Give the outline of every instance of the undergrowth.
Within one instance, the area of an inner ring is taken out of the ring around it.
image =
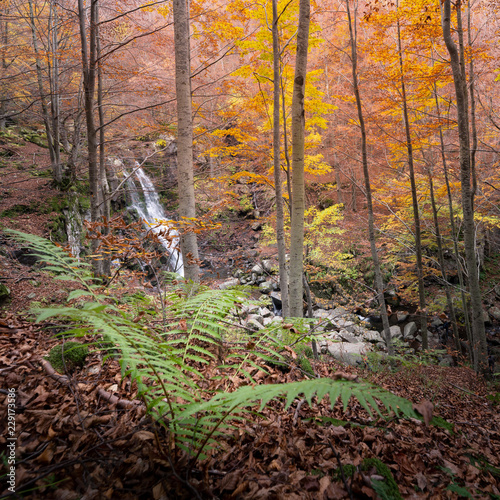
[[[95,336],[94,347],[104,351],[104,358],[118,354],[123,378],[129,376],[139,389],[138,395],[145,403],[147,411],[171,436],[172,450],[187,452],[193,462],[206,456],[206,452],[239,421],[250,418],[250,414],[262,410],[271,400],[280,399],[287,410],[300,397],[312,406],[328,395],[330,407],[341,399],[345,411],[351,398],[355,398],[372,417],[375,413],[381,417],[392,411],[396,416],[419,418],[413,409],[411,402],[370,383],[351,380],[323,378],[280,384],[259,384],[257,374],[266,369],[267,363],[284,363],[281,327],[269,327],[260,331],[258,336],[242,337],[240,342],[225,343],[229,334],[234,338],[228,319],[232,310],[238,308],[244,298],[243,290],[213,290],[199,286],[172,281],[162,294],[163,299],[164,319],[160,324],[143,321],[146,314],[142,315],[103,291],[94,281],[87,263],[73,259],[63,249],[40,237],[8,230],[13,237],[30,245],[57,279],[77,281],[81,287],[69,294],[67,306],[40,309],[36,311],[38,322],[54,317],[65,318],[75,326],[64,334],[75,338],[90,334]],[[217,366],[220,379],[227,373],[240,380],[234,392],[214,392],[213,375],[207,380],[203,366]]]

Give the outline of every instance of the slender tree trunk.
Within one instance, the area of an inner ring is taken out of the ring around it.
[[[453,210],[453,202],[450,185],[445,151],[445,147],[442,129],[440,124],[439,129],[441,156],[445,181],[447,189],[447,194],[449,214],[451,233],[454,249],[454,254],[459,282],[466,332],[468,343],[468,354],[471,361],[473,361],[472,348],[472,335],[469,310],[467,298],[465,291],[464,279],[459,250],[458,245],[458,238]],[[434,92],[437,116],[439,123],[441,120],[440,108],[436,86],[434,83]]]
[[[472,197],[469,137],[469,126],[467,102],[467,87],[460,66],[459,56],[456,45],[451,36],[451,0],[443,0],[442,7],[442,20],[443,36],[450,58],[450,63],[452,70],[457,104],[460,172],[461,190],[464,230],[464,238],[465,254],[468,277],[471,306],[474,365],[474,370],[486,373],[488,369],[486,337],[484,326],[482,301],[475,249],[475,238],[474,215]]]
[[[84,5],[84,0],[78,0],[83,76],[84,100],[87,134],[87,142],[89,177],[90,199],[91,222],[100,222],[101,217],[100,200],[101,188],[99,184],[98,143],[94,114],[96,82],[96,64],[97,50],[96,41],[97,37],[96,28],[98,0],[91,0],[90,9],[90,22],[89,37],[87,41],[86,16]],[[104,276],[102,260],[96,257],[93,261],[93,269],[96,276]],[[99,239],[92,239],[92,253],[96,256],[100,242]]]
[[[282,311],[283,317],[289,317],[288,282],[288,273],[286,263],[286,252],[284,222],[284,207],[282,190],[281,169],[280,140],[280,63],[279,44],[278,23],[277,0],[272,0],[273,20],[272,28],[273,46],[273,95],[274,99],[273,118],[273,138],[274,176],[276,199],[276,234],[278,250],[279,271],[282,306]]]
[[[178,128],[178,175],[179,213],[181,217],[187,219],[196,217],[195,202],[193,164],[193,141],[192,118],[190,51],[189,21],[187,0],[173,0],[175,55],[175,73],[177,106]],[[187,230],[180,230],[180,243],[184,264],[184,273],[186,279],[199,282],[198,247],[196,233]]]
[[[447,301],[447,306],[449,311],[456,351],[460,355],[461,349],[459,335],[457,325],[455,310],[453,303],[444,260],[442,238],[440,231],[438,217],[438,213],[435,200],[434,191],[434,185],[430,167],[428,170],[428,175],[430,191],[430,196],[437,242],[438,248],[438,257],[444,284]]]
[[[111,214],[109,188],[106,169],[105,144],[105,121],[104,117],[103,88],[103,78],[101,64],[102,64],[99,31],[99,12],[97,9],[96,14],[96,57],[98,61],[96,70],[97,74],[97,102],[99,121],[99,178],[98,182],[99,190],[99,199],[100,213],[103,218],[102,234],[105,236],[109,234],[109,222]],[[102,273],[108,277],[111,273],[111,259],[103,259],[102,264]]]
[[[291,236],[290,265],[290,288],[289,292],[290,308],[290,316],[295,317],[303,317],[303,251],[304,229],[305,196],[304,181],[304,158],[305,120],[304,99],[307,70],[307,59],[309,36],[310,10],[310,0],[300,0],[299,11],[299,19],[297,35],[297,47],[292,104],[292,193]]]
[[[348,20],[350,39],[352,68],[353,86],[356,101],[357,111],[361,135],[361,146],[362,162],[366,195],[368,215],[368,230],[371,253],[373,261],[375,276],[375,284],[380,313],[382,320],[386,345],[389,355],[393,355],[394,353],[390,331],[390,327],[384,295],[384,287],[378,254],[376,246],[373,206],[370,178],[368,166],[366,130],[362,108],[362,102],[360,96],[357,69],[357,17],[355,12],[354,23],[350,11],[349,0],[345,0]]]
[[[52,137],[54,161],[53,165],[55,183],[62,183],[63,177],[63,170],[60,155],[60,103],[59,80],[59,52],[58,25],[58,19],[57,6],[54,0],[51,0],[49,8],[49,45],[50,59],[53,63],[49,66],[50,84],[50,99],[52,132],[53,138]]]
[[[52,119],[49,113],[44,85],[42,66],[42,61],[38,45],[37,35],[35,21],[35,16],[33,4],[33,0],[28,0],[29,14],[29,21],[32,37],[33,48],[35,55],[35,63],[38,87],[42,112],[42,116],[45,127],[49,152],[53,173],[54,181],[58,184],[60,184],[62,180],[62,171],[60,163],[56,162],[59,155],[56,156],[55,148],[59,148],[59,143],[55,142],[53,131],[51,124]]]
[[[6,56],[6,51],[9,39],[8,36],[8,5],[5,4],[0,7],[0,45],[2,46],[0,60],[0,64],[1,72],[0,76],[1,80],[6,79],[8,66]],[[7,102],[8,100],[3,83],[0,87],[0,129],[3,130],[6,128],[7,116]]]
[[[420,215],[418,203],[417,190],[415,178],[413,150],[410,128],[409,117],[407,105],[406,90],[404,74],[403,55],[401,43],[401,37],[399,17],[397,21],[398,50],[401,78],[401,85],[403,112],[406,140],[409,171],[410,180],[415,231],[415,241],[416,261],[418,285],[419,299],[420,327],[422,336],[422,348],[425,350],[429,348],[428,339],[426,306],[424,281],[423,276],[423,259],[422,254],[421,231]]]
[[[284,144],[284,151],[285,157],[286,167],[285,171],[287,180],[286,185],[289,199],[288,200],[288,208],[291,216],[292,196],[291,166],[288,148],[289,141],[288,140],[288,132],[286,111],[285,88],[284,83],[281,77],[281,72],[280,75],[281,90],[282,102],[282,116],[283,122]]]

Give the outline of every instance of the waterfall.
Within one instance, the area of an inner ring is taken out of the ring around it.
[[[184,270],[182,256],[178,249],[179,243],[179,239],[178,232],[170,227],[167,220],[157,192],[151,180],[146,174],[140,166],[136,163],[134,175],[140,184],[141,196],[138,187],[132,178],[132,176],[127,180],[127,184],[130,191],[131,201],[131,206],[143,221],[147,228],[158,234],[166,230],[170,236],[175,236],[171,242],[159,235],[160,241],[170,256],[168,265],[170,269],[183,276]],[[125,177],[129,175],[125,170],[124,172]]]

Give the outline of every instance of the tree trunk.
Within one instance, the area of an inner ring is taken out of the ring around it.
[[[59,185],[62,180],[62,170],[59,158],[59,144],[56,140],[52,125],[54,117],[49,115],[43,77],[42,64],[42,60],[38,46],[38,42],[35,21],[35,16],[33,4],[33,0],[28,0],[29,14],[29,22],[31,30],[33,47],[35,58],[35,64],[37,77],[38,89],[40,96],[40,101],[42,112],[42,117],[44,122],[47,138],[50,159],[53,173],[54,181]]]
[[[84,5],[84,0],[78,0],[78,4],[83,72],[84,98],[85,113],[87,130],[87,141],[89,178],[91,222],[100,222],[101,216],[101,188],[99,184],[98,144],[94,113],[96,82],[96,66],[97,48],[96,44],[97,38],[96,28],[98,0],[91,0],[90,11],[90,21],[89,38],[87,42],[86,15]],[[103,261],[98,258],[93,258],[93,265],[94,274],[99,277],[104,276]],[[96,256],[100,242],[99,239],[92,239],[92,254]]]
[[[401,79],[401,87],[403,110],[404,125],[405,129],[409,174],[411,186],[412,203],[415,229],[415,246],[419,301],[420,326],[422,337],[422,348],[425,350],[429,348],[428,340],[427,321],[425,294],[425,290],[423,276],[423,263],[421,237],[421,227],[414,167],[413,147],[411,136],[408,110],[407,106],[406,89],[404,76],[403,55],[401,41],[400,23],[398,16],[397,25],[397,33],[398,37],[397,41]]]
[[[442,20],[443,36],[450,58],[450,63],[453,75],[457,106],[459,147],[460,176],[463,217],[465,255],[468,277],[471,306],[473,344],[472,349],[474,357],[474,370],[486,373],[488,369],[486,337],[484,327],[482,301],[475,249],[475,238],[474,215],[472,197],[469,137],[469,125],[467,101],[467,86],[460,68],[459,56],[456,45],[451,36],[451,9],[450,0],[444,0],[442,4]]]
[[[371,253],[374,265],[375,279],[375,284],[380,313],[382,320],[386,344],[389,355],[393,355],[394,353],[390,331],[390,327],[384,295],[384,287],[380,265],[376,245],[374,222],[373,203],[372,199],[370,178],[368,166],[367,149],[366,130],[362,108],[362,103],[360,95],[357,71],[357,33],[356,12],[353,24],[350,11],[349,0],[345,0],[348,20],[350,39],[352,68],[353,86],[356,102],[361,135],[361,146],[362,162],[366,195],[368,215],[368,230]]]
[[[304,180],[304,160],[305,120],[304,99],[307,68],[307,59],[309,36],[310,10],[310,0],[300,0],[299,11],[299,19],[297,35],[297,47],[292,104],[292,192],[291,235],[290,266],[290,288],[289,292],[290,308],[290,316],[295,317],[303,317],[303,252],[305,197]]]
[[[274,176],[276,199],[276,235],[278,250],[280,284],[282,305],[282,313],[283,317],[289,317],[288,282],[288,273],[286,263],[286,252],[284,222],[284,207],[282,191],[281,168],[280,141],[280,65],[278,23],[277,0],[272,0],[273,20],[272,30],[273,44],[273,89],[274,93],[273,124],[273,136]]]
[[[190,39],[187,0],[173,0],[175,54],[175,73],[178,123],[178,177],[179,211],[180,217],[188,219],[196,217],[195,208],[194,177],[193,170],[193,142],[190,55]],[[196,233],[183,228],[180,232],[180,243],[184,264],[184,275],[186,279],[198,282],[199,278],[198,249]]]
[[[445,264],[443,252],[442,237],[440,231],[438,217],[438,213],[435,200],[434,191],[434,186],[431,169],[429,167],[428,174],[430,192],[430,196],[437,243],[438,249],[438,258],[444,283],[448,309],[450,314],[450,320],[451,321],[456,352],[460,355],[461,349],[456,317],[455,310],[452,299],[447,273],[445,268]]]
[[[454,249],[454,255],[456,263],[463,309],[465,322],[466,332],[468,343],[468,356],[473,363],[472,346],[472,336],[468,303],[465,291],[464,279],[458,245],[458,239],[453,210],[453,203],[447,165],[442,127],[439,125],[439,131],[441,155],[444,176],[447,189],[447,193],[449,216],[451,233]],[[440,108],[436,86],[434,83],[434,93],[438,122],[441,122]]]

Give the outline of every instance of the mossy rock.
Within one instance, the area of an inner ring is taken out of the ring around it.
[[[51,349],[50,353],[45,359],[50,362],[50,363],[55,370],[60,373],[68,373],[76,369],[76,368],[84,366],[88,353],[88,346],[73,341],[70,341],[60,344]]]

